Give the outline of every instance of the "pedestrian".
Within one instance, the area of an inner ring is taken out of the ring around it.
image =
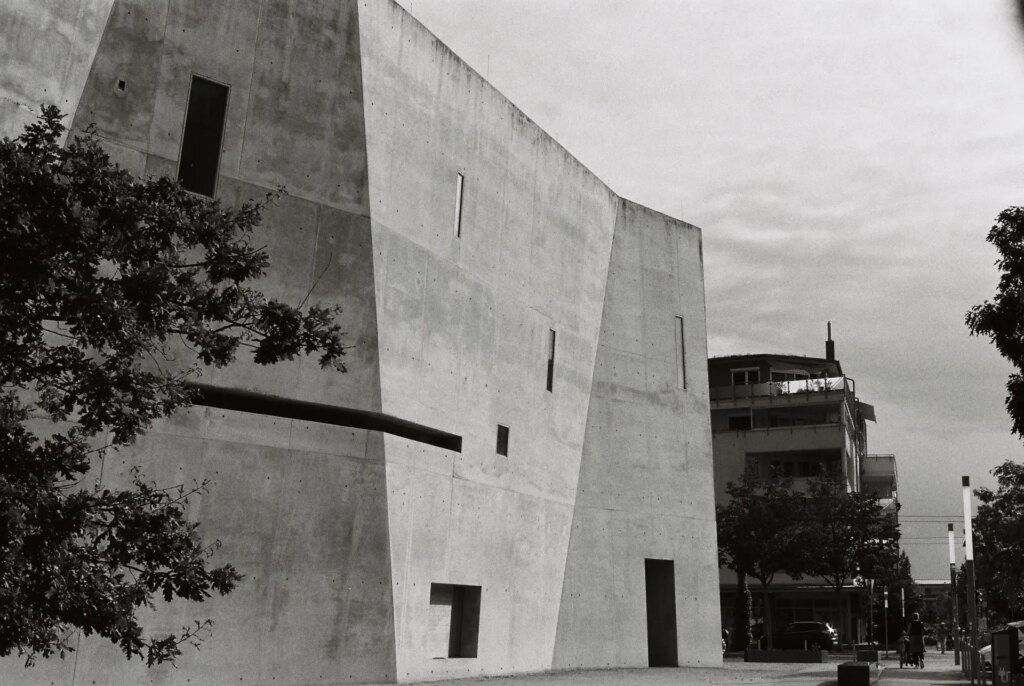
[[[945,654],[946,649],[947,631],[944,622],[940,622],[939,626],[937,628],[937,639],[941,650],[941,654]]]
[[[912,616],[911,620],[906,629],[908,645],[908,651],[911,657],[911,662],[921,669],[924,666],[923,661],[925,649],[924,646],[924,629],[919,614],[915,612]]]

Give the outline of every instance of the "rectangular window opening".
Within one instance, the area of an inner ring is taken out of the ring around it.
[[[461,237],[461,224],[464,177],[462,173],[458,173],[457,175],[455,205],[454,226],[454,231],[456,238]]]
[[[479,623],[481,604],[481,586],[431,583],[430,592],[430,604],[436,606],[450,606],[447,658],[476,658],[478,654],[479,632]]]
[[[744,415],[730,416],[728,419],[728,429],[732,431],[741,430],[750,430],[752,427],[751,415]]]
[[[741,386],[759,384],[759,370],[756,368],[745,368],[743,369],[735,369],[731,370],[732,376],[732,382],[734,386]]]
[[[498,455],[508,456],[509,428],[499,424],[497,427],[497,440],[496,451]]]
[[[684,318],[681,316],[675,316],[677,323],[676,330],[677,342],[677,363],[678,375],[677,382],[678,388],[687,389],[686,351],[685,340],[685,329]]]
[[[553,391],[553,379],[555,352],[556,340],[556,332],[553,330],[549,330],[549,353],[547,363],[546,389],[549,393]]]
[[[195,193],[213,197],[216,185],[229,89],[224,85],[193,75],[191,79],[178,171],[178,180],[185,189]]]

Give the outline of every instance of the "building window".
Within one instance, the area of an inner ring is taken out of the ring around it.
[[[676,316],[676,325],[675,330],[676,334],[677,368],[677,384],[678,388],[687,389],[686,351],[685,338],[685,325],[683,316]]]
[[[731,370],[732,376],[732,382],[734,386],[740,386],[751,385],[759,383],[759,370],[756,368],[746,368],[744,369],[737,369]]]
[[[805,380],[809,378],[809,374],[807,372],[799,371],[785,371],[783,372],[772,370],[770,376],[771,382],[780,382],[800,380]]]
[[[747,430],[751,429],[751,416],[747,413],[746,415],[732,416],[728,417],[728,428],[733,431],[740,430]]]
[[[456,237],[461,237],[461,224],[463,196],[464,177],[462,173],[458,173],[456,183],[455,209],[454,220],[454,232]]]
[[[178,171],[178,180],[186,190],[212,197],[215,192],[229,90],[227,86],[193,75],[191,80]]]
[[[497,440],[496,451],[498,455],[508,456],[509,428],[499,424],[497,427]]]
[[[481,586],[476,586],[432,583],[430,590],[430,604],[436,606],[450,606],[449,636],[447,654],[447,658],[476,658],[478,653],[479,625],[481,602]]]
[[[553,379],[555,352],[556,340],[556,332],[553,330],[549,330],[549,351],[547,362],[546,391],[550,392],[553,391]]]

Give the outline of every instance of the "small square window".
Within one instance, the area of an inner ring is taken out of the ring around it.
[[[499,424],[497,427],[497,440],[496,451],[498,455],[508,456],[509,428]]]

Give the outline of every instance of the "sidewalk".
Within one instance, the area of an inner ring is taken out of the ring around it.
[[[836,686],[838,664],[852,657],[835,655],[823,664],[785,664],[743,663],[742,658],[728,657],[721,668],[670,668],[599,670],[423,682],[436,686],[575,686],[584,684],[588,686],[754,686],[760,684],[779,686]],[[958,667],[954,666],[952,652],[945,655],[929,652],[926,657],[924,669],[901,668],[892,653],[889,660],[883,660],[883,670],[877,686],[950,686],[969,683]]]

